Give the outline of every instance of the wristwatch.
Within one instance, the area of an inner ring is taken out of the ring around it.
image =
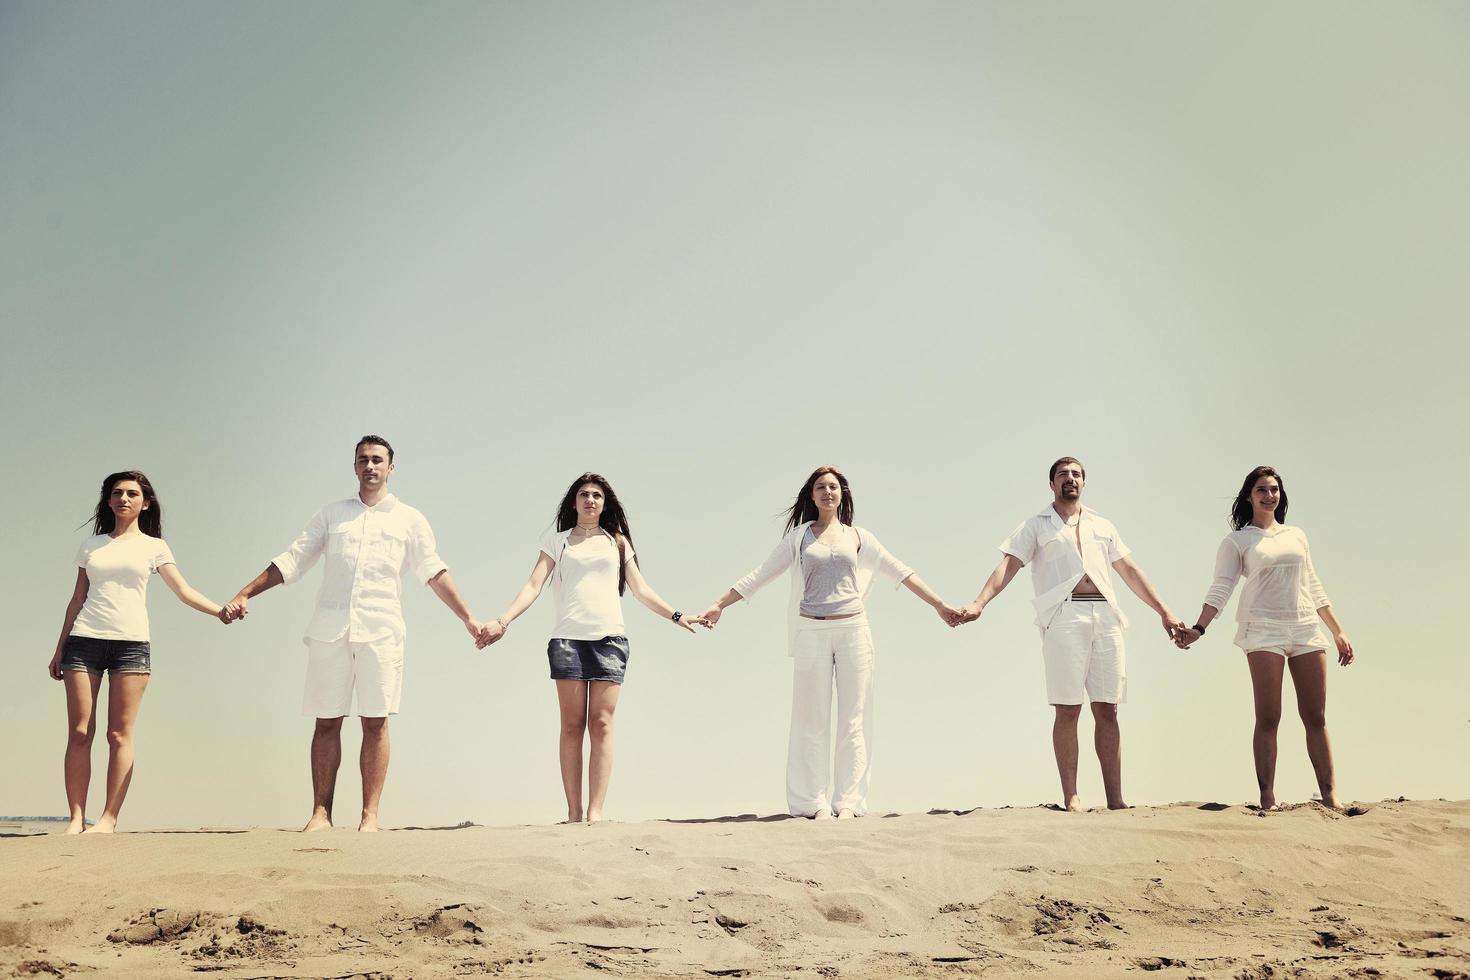
[[[672,615],[671,620],[676,623],[680,622],[683,613],[679,611],[675,611]]]
[[[1197,622],[1197,623],[1193,625],[1192,629],[1196,632],[1202,636],[1205,634],[1206,630],[1205,626]]]

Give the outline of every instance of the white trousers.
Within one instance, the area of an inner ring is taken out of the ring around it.
[[[866,814],[871,755],[874,649],[865,615],[843,620],[802,620],[793,640],[793,692],[787,766],[787,797],[789,814],[809,817],[820,811],[849,809],[859,816]],[[830,751],[834,681],[837,703],[835,760]]]

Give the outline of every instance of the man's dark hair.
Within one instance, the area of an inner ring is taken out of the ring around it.
[[[1081,462],[1074,457],[1066,456],[1057,460],[1052,464],[1049,472],[1048,481],[1049,484],[1054,481],[1057,468],[1064,464],[1075,463],[1081,471],[1084,479],[1086,478],[1085,468]]]
[[[393,463],[394,451],[390,443],[384,438],[378,435],[369,434],[361,437],[356,444],[354,451],[354,458],[363,445],[368,444],[382,445],[387,450],[388,454],[389,462]]]

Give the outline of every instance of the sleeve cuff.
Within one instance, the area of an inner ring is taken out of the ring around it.
[[[278,569],[282,577],[283,584],[292,584],[299,578],[299,569],[297,564],[290,556],[289,551],[273,558],[270,563]]]
[[[416,573],[422,583],[426,585],[435,577],[441,573],[448,570],[448,566],[436,556],[422,561],[416,569]]]

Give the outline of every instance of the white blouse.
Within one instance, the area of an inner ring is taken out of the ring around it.
[[[1214,582],[1205,596],[1204,603],[1223,611],[1241,576],[1247,578],[1236,613],[1237,622],[1309,623],[1317,620],[1317,609],[1331,605],[1313,566],[1306,536],[1298,527],[1278,525],[1269,531],[1249,525],[1231,533],[1223,540],[1217,553]]]

